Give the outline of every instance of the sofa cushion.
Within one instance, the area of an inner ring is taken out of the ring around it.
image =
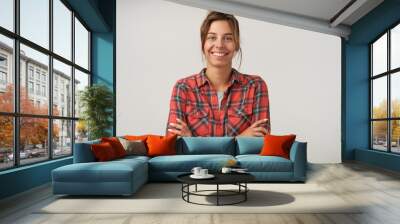
[[[212,172],[218,171],[226,164],[229,159],[236,159],[230,155],[223,155],[207,154],[205,155],[185,155],[163,156],[155,157],[149,160],[149,170],[153,172],[156,171],[160,171],[167,172],[171,171],[178,172],[191,172],[192,167],[202,167],[208,169]]]
[[[149,136],[146,141],[147,142],[148,150],[148,156],[154,157],[155,156],[171,155],[175,155],[176,153],[176,143],[177,135],[165,136],[157,136],[153,135],[155,136]]]
[[[177,142],[177,154],[193,155],[206,154],[216,154],[235,155],[235,142],[233,137],[182,137]]]
[[[291,160],[286,159],[282,157],[272,156],[249,155],[239,155],[235,157],[238,161],[241,168],[247,168],[249,172],[292,172],[293,170],[293,164]]]
[[[64,182],[127,182],[132,181],[132,177],[134,172],[143,172],[143,175],[148,175],[147,172],[145,174],[143,171],[148,169],[143,168],[147,166],[146,162],[138,159],[131,159],[130,161],[124,160],[117,160],[104,162],[79,163],[67,165],[56,169],[52,171],[53,177],[53,181]]]
[[[260,155],[265,156],[278,156],[283,157],[287,159],[290,159],[289,155],[290,153],[290,149],[294,141],[295,141],[296,135],[288,135],[280,136],[270,135],[268,134],[264,136],[264,145],[260,153]]]
[[[111,144],[107,142],[103,142],[98,144],[93,144],[91,145],[91,149],[97,161],[101,161],[100,162],[113,160],[119,157],[116,155],[114,150]]]
[[[123,146],[117,137],[104,137],[100,139],[102,140],[100,141],[105,142],[109,142],[112,147],[114,151],[117,158],[121,158],[125,156],[126,156],[126,152]]]
[[[237,137],[236,139],[237,143],[236,148],[236,155],[253,154],[259,154],[261,150],[263,147],[264,142],[264,138],[262,137]]]

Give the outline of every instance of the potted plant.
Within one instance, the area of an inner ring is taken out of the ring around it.
[[[86,87],[81,93],[80,91],[79,105],[82,109],[82,118],[83,122],[80,122],[81,126],[83,123],[87,128],[89,141],[90,140],[96,139],[107,136],[111,136],[108,130],[112,127],[113,103],[113,94],[107,86],[100,84],[96,84]]]

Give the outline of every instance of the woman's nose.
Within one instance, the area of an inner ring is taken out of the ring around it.
[[[224,42],[223,38],[219,38],[216,42],[216,47],[223,47],[224,46]]]

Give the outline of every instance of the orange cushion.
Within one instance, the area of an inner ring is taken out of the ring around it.
[[[111,144],[107,142],[103,142],[98,144],[93,144],[91,145],[91,149],[97,161],[107,161],[112,160],[117,158],[117,157],[113,148]]]
[[[177,135],[166,136],[162,136],[150,135],[146,140],[148,148],[148,156],[155,157],[153,156],[168,155],[175,155],[176,153],[176,147],[175,149],[176,143]]]
[[[101,140],[101,142],[106,142],[110,143],[110,144],[114,150],[117,157],[118,158],[120,158],[126,156],[126,151],[123,147],[123,145],[122,145],[117,137],[103,137]]]
[[[265,156],[278,156],[283,157],[289,159],[290,157],[290,149],[294,141],[295,141],[296,135],[276,136],[268,134],[264,136],[264,144],[262,149],[260,153],[260,155]]]
[[[144,142],[145,142],[147,138],[149,135],[134,136],[132,135],[127,135],[123,137],[127,140],[134,141],[140,140]]]

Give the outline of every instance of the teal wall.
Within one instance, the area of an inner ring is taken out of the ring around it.
[[[356,160],[389,169],[398,170],[400,162],[399,157],[395,155],[383,155],[379,152],[369,150],[370,133],[369,114],[370,99],[369,94],[369,49],[368,44],[393,25],[400,21],[400,0],[386,0],[351,27],[352,31],[348,41],[344,43],[344,58],[345,73],[342,85],[344,88],[345,100],[343,108],[345,116],[344,119],[344,129],[343,131],[344,139],[342,151],[343,160]]]
[[[90,0],[86,1],[76,0],[66,0],[71,6],[80,16],[92,31],[92,36],[91,41],[92,45],[91,60],[92,61],[91,68],[93,74],[92,79],[92,83],[102,83],[107,85],[115,94],[115,47],[115,0]],[[0,199],[22,192],[47,183],[51,181],[51,171],[56,168],[62,166],[72,163],[72,156],[64,159],[49,161],[43,163],[26,166],[10,170],[0,171]],[[114,125],[110,128],[110,132],[115,132],[115,114],[114,116]]]

